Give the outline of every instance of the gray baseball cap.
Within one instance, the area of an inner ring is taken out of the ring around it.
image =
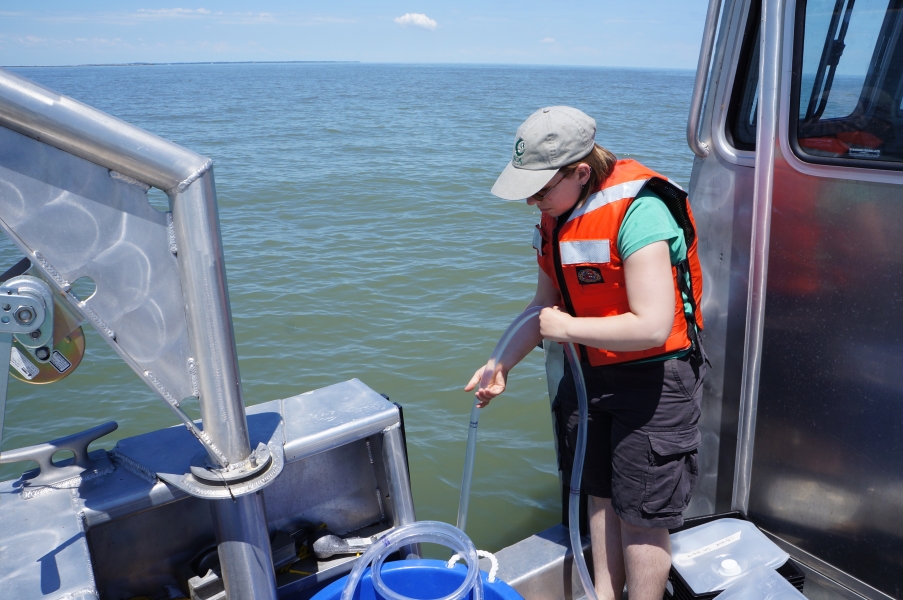
[[[593,150],[596,125],[594,119],[577,109],[565,106],[553,106],[540,109],[531,115],[517,130],[512,159],[492,187],[491,193],[505,200],[520,200],[530,197],[543,188],[561,168],[587,156]]]

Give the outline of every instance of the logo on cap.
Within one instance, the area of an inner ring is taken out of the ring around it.
[[[514,153],[514,157],[512,158],[512,162],[519,165],[523,163],[521,158],[525,151],[525,142],[520,137],[515,144]]]

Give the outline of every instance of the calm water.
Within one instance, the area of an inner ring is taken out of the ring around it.
[[[16,69],[18,73],[214,159],[229,284],[246,403],[251,404],[289,396],[355,377],[404,406],[417,518],[455,522],[471,396],[460,389],[488,356],[504,328],[532,297],[537,269],[530,239],[539,213],[522,203],[505,203],[488,194],[493,181],[508,161],[516,127],[533,111],[543,105],[570,104],[597,118],[597,140],[621,157],[635,157],[686,187],[693,159],[685,141],[685,126],[693,80],[693,72],[583,68],[329,64],[248,64]],[[560,520],[557,477],[541,351],[536,351],[513,372],[508,391],[482,413],[468,530],[479,548],[496,550]],[[92,329],[86,359],[73,375],[50,388],[11,381],[3,450],[38,443],[114,419],[121,427],[103,446],[110,448],[116,439],[177,423],[173,415]],[[18,252],[5,240],[0,248],[0,268],[18,261]],[[3,467],[1,479],[17,476],[20,470]],[[151,201],[166,201],[160,192]]]

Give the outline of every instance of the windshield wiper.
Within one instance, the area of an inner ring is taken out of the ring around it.
[[[851,15],[855,0],[836,0],[831,21],[829,25],[825,43],[813,85],[804,123],[810,124],[820,119],[825,110],[833,81],[840,58],[845,48],[844,40],[847,32]]]

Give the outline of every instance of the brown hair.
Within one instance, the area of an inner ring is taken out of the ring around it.
[[[581,192],[578,203],[582,203],[591,194],[598,190],[601,185],[609,176],[614,168],[617,158],[614,154],[596,143],[590,153],[585,157],[561,168],[560,172],[566,177],[571,175],[581,163],[587,164],[591,169],[591,174],[589,179]]]

